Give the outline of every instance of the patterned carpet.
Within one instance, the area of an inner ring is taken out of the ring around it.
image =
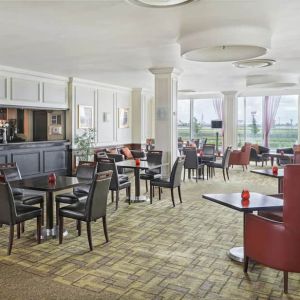
[[[214,203],[209,202],[201,198],[202,193],[225,192],[240,192],[245,186],[252,191],[267,193],[277,193],[277,180],[253,174],[248,171],[242,172],[238,166],[230,170],[231,181],[225,184],[218,170],[213,180],[203,181],[186,180],[182,185],[183,204],[180,204],[176,192],[176,207],[172,208],[169,190],[164,190],[161,202],[156,197],[153,204],[143,203],[129,205],[123,202],[126,193],[122,193],[122,200],[116,212],[109,196],[108,224],[110,242],[105,245],[101,222],[92,224],[94,251],[89,252],[85,228],[81,237],[77,237],[74,221],[67,221],[66,226],[69,232],[61,246],[56,239],[44,241],[41,245],[37,245],[32,235],[36,222],[27,222],[25,234],[19,240],[15,239],[12,256],[6,256],[7,228],[2,227],[0,237],[0,299],[173,299],[300,299],[300,274],[290,274],[288,297],[283,294],[283,273],[258,265],[250,265],[248,276],[244,275],[241,265],[230,260],[227,256],[227,252],[231,247],[242,245],[242,214]]]

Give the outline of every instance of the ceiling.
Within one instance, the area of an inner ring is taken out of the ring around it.
[[[180,7],[156,9],[136,6],[124,0],[72,1],[28,1],[0,1],[0,64],[15,67],[70,77],[76,77],[136,88],[153,88],[154,82],[153,76],[147,69],[157,67],[177,67],[183,71],[179,79],[179,89],[191,89],[201,92],[212,92],[233,90],[246,91],[246,75],[267,74],[290,74],[299,76],[300,68],[300,0],[203,0]],[[188,34],[217,27],[234,26],[261,26],[271,30],[271,50],[261,58],[277,59],[277,63],[271,67],[263,69],[240,69],[233,67],[232,62],[216,63],[187,61],[181,58],[179,40]]]

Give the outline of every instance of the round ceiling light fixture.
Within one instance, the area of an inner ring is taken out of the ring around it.
[[[255,59],[251,60],[243,60],[234,62],[233,65],[238,68],[263,68],[271,66],[276,63],[276,60],[268,59]]]
[[[127,0],[130,2],[137,5],[146,7],[159,8],[164,8],[177,6],[187,4],[193,2],[200,1],[198,0]]]
[[[278,74],[274,75],[251,75],[247,76],[246,81],[246,86],[249,88],[287,88],[297,86],[299,83],[298,77],[294,75],[287,75]]]
[[[202,31],[190,34],[179,39],[179,43],[181,46],[181,54],[183,58],[194,61],[207,62],[223,62],[243,60],[255,58],[266,54],[270,47],[271,39],[271,34],[268,28],[253,26],[240,26],[238,27],[226,26],[224,27],[219,27],[204,31]]]

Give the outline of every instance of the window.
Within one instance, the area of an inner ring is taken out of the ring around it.
[[[178,100],[178,115],[177,124],[178,138],[181,138],[185,141],[195,139],[203,140],[203,139],[207,138],[207,143],[216,143],[216,132],[218,131],[221,136],[222,134],[222,129],[211,129],[211,121],[220,119],[214,107],[214,99],[188,99],[186,100]],[[219,148],[222,144],[222,137],[219,137]]]
[[[240,147],[246,142],[249,142],[255,144],[262,144],[263,135],[262,124],[262,97],[238,97],[238,115],[237,146]]]
[[[238,97],[238,122],[237,141],[239,148],[246,142],[264,145],[264,136],[266,136],[266,128],[267,120],[263,120],[266,115],[266,109],[270,109],[270,105],[266,105],[266,103],[268,96],[263,96],[259,97]],[[290,147],[297,142],[298,136],[298,96],[294,95],[290,95],[288,96],[276,96],[279,102],[278,109],[271,115],[269,123],[270,125],[270,129],[267,142],[269,147],[273,149],[284,147]]]
[[[190,100],[178,100],[178,113],[177,124],[178,138],[180,138],[180,137],[184,140],[189,140],[191,135],[191,130],[190,115],[191,113]]]

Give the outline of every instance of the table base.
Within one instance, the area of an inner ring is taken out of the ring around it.
[[[44,240],[55,238],[59,237],[58,236],[59,229],[58,226],[54,226],[54,228],[50,229],[45,228],[47,227],[42,227],[41,234],[41,239]],[[68,235],[68,231],[66,230],[64,230],[63,235],[64,237]],[[36,230],[34,234],[36,238],[37,238]]]
[[[237,262],[243,263],[244,261],[244,247],[235,247],[231,248],[228,252],[228,257]]]
[[[130,198],[130,202],[133,203],[148,202],[150,202],[150,198],[144,195],[139,195],[141,196],[134,196]],[[127,202],[129,202],[127,198],[126,201]]]

